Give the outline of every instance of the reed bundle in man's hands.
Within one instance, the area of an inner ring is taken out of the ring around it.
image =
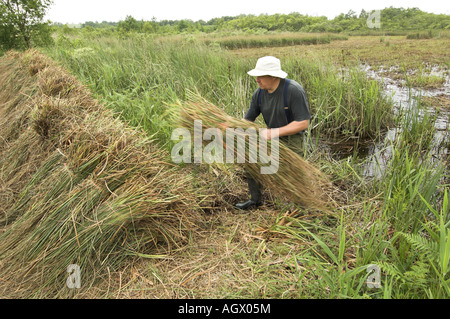
[[[236,145],[227,143],[225,137],[221,142],[225,147],[224,155],[232,148],[236,165],[245,165],[245,170],[269,189],[274,195],[304,207],[318,209],[329,209],[325,189],[329,188],[330,182],[325,174],[281,142],[278,147],[272,147],[275,142],[268,139],[266,151],[271,150],[270,159],[278,158],[278,169],[272,173],[264,174],[260,173],[267,167],[267,161],[261,160],[265,157],[257,156],[249,151],[261,147],[261,139],[258,134],[258,138],[245,138],[245,159],[244,163]],[[202,134],[212,129],[220,130],[224,137],[232,127],[232,131],[238,138],[248,134],[249,129],[258,132],[260,128],[255,123],[234,118],[228,115],[221,109],[196,94],[188,94],[188,99],[184,101],[178,101],[176,105],[179,109],[175,118],[177,125],[195,133],[195,123],[201,123],[201,127],[196,128],[201,130]],[[203,144],[212,144],[207,142],[203,140]],[[216,167],[224,167],[222,164]],[[213,165],[218,163],[210,163]]]

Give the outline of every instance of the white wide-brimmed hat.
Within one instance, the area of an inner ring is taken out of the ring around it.
[[[264,76],[268,75],[281,78],[285,78],[287,77],[287,73],[283,71],[282,72],[280,60],[278,58],[271,56],[267,56],[259,59],[258,60],[255,69],[252,70],[247,73],[251,76]]]

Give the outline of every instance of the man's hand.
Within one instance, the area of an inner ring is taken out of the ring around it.
[[[269,140],[273,139],[274,138],[279,136],[278,131],[280,130],[276,129],[262,129],[260,132],[260,134],[264,139]]]
[[[298,133],[302,131],[307,129],[309,124],[309,120],[304,120],[306,121],[294,121],[285,126],[280,128],[270,129],[263,129],[260,131],[260,135],[267,140],[268,140],[272,139],[276,137],[280,137],[297,134]]]

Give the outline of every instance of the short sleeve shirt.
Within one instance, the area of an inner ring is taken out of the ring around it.
[[[257,106],[258,102],[258,96],[259,88],[254,92],[251,100],[250,107],[245,116],[245,119],[253,122],[261,113],[268,128],[279,128],[287,125],[288,122],[284,108],[284,86],[286,82],[285,79],[281,79],[278,87],[274,92],[270,93],[266,90],[261,90],[261,104],[258,110]],[[291,114],[292,121],[302,121],[311,119],[307,97],[303,87],[297,82],[291,79],[287,92],[287,101]]]

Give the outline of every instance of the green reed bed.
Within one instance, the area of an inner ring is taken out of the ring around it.
[[[435,116],[419,103],[404,110],[398,115],[399,130],[395,138],[387,142],[387,162],[379,181],[373,184],[381,196],[381,215],[379,219],[388,227],[386,239],[388,244],[373,262],[379,265],[385,275],[383,291],[384,297],[393,298],[449,298],[447,265],[449,261],[448,250],[448,228],[450,221],[447,202],[448,185],[445,181],[448,176],[448,170],[444,161],[435,154],[440,154],[441,142],[435,139]]]
[[[207,97],[217,101],[230,101],[230,110],[241,115],[245,105],[241,104],[249,93],[250,79],[245,77],[245,68],[232,62],[231,57],[222,52],[213,51],[202,45],[181,42],[159,41],[122,40],[117,38],[102,38],[95,40],[83,40],[83,47],[76,49],[70,49],[63,47],[55,47],[49,53],[91,87],[96,95],[107,105],[122,115],[123,119],[135,125],[140,125],[151,134],[156,133],[158,142],[165,144],[170,138],[170,131],[164,116],[166,110],[165,103],[169,103],[184,97],[186,89],[199,88]]]
[[[336,34],[300,34],[294,33],[286,34],[280,33],[282,34],[251,35],[233,36],[208,39],[203,40],[206,45],[218,45],[226,49],[260,48],[263,47],[277,47],[301,45],[310,45],[327,44],[332,41],[341,40],[347,40],[348,37]]]
[[[450,294],[447,266],[449,262],[450,244],[449,231],[450,221],[448,211],[447,186],[442,182],[445,175],[445,164],[439,161],[435,163],[430,152],[421,155],[415,150],[415,146],[409,147],[401,137],[394,143],[392,157],[386,170],[379,188],[383,190],[383,213],[390,228],[389,245],[376,263],[379,264],[385,275],[385,292],[389,298],[448,298]]]
[[[137,125],[141,124],[146,131],[157,134],[159,142],[168,142],[170,135],[164,115],[166,109],[164,104],[172,102],[179,98],[183,99],[187,89],[197,89],[201,95],[216,105],[223,105],[227,113],[236,117],[243,117],[249,105],[250,98],[257,86],[253,78],[247,75],[247,71],[253,68],[257,61],[247,58],[237,60],[234,56],[223,50],[208,47],[197,42],[156,39],[122,39],[112,38],[82,39],[78,42],[79,48],[70,48],[63,46],[58,46],[50,50],[49,54],[60,61],[84,82],[89,85],[104,103],[123,114],[123,118]],[[382,96],[380,86],[377,82],[368,80],[363,73],[353,69],[342,71],[331,61],[312,56],[308,59],[299,59],[295,57],[287,57],[282,60],[283,68],[288,72],[289,77],[296,80],[305,87],[310,103],[311,110],[314,115],[312,128],[321,136],[341,136],[363,138],[376,138],[392,122],[391,103]]]
[[[368,79],[364,73],[357,69],[343,69],[335,65],[331,60],[321,59],[312,56],[298,61],[288,61],[287,67],[292,77],[297,79],[303,85],[308,96],[313,114],[312,126],[314,130],[320,136],[368,139],[378,139],[386,129],[393,124],[392,102],[382,94],[382,87],[377,81]]]

